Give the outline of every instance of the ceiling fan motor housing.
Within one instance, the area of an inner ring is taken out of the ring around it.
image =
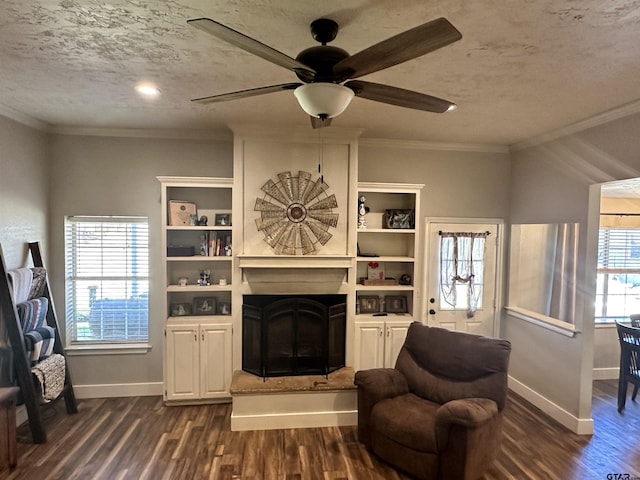
[[[344,50],[340,48],[326,45],[321,45],[308,48],[299,53],[296,60],[312,68],[317,72],[312,82],[334,82],[333,66],[337,63],[345,58],[349,57],[349,54]],[[310,79],[303,74],[295,72],[299,79],[306,83],[310,83]]]

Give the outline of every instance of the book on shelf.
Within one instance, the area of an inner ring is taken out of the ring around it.
[[[201,243],[200,254],[204,256],[232,256],[232,246],[231,235],[226,232],[209,231],[201,235]]]

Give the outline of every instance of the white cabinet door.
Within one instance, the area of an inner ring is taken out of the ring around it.
[[[166,400],[186,400],[199,398],[200,393],[199,384],[200,380],[199,371],[199,346],[198,333],[199,329],[197,324],[185,324],[181,325],[167,325],[166,330]]]
[[[384,355],[384,366],[388,368],[394,368],[399,353],[404,343],[408,329],[412,321],[388,321],[386,324]]]
[[[201,398],[213,398],[226,397],[230,396],[230,388],[232,369],[232,324],[204,324],[200,326],[200,339],[201,343],[200,352],[200,376]]]
[[[386,321],[364,320],[355,322],[355,336],[354,367],[356,371],[374,368],[394,368],[397,357],[404,343],[411,320],[394,321],[396,320]]]
[[[384,338],[383,334],[385,325],[383,321],[355,321],[355,336],[354,367],[356,371],[382,367],[384,362]]]

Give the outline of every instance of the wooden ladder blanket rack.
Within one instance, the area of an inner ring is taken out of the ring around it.
[[[31,361],[27,353],[22,326],[19,318],[18,309],[14,300],[8,272],[0,244],[0,307],[13,353],[13,360],[16,379],[21,392],[21,399],[26,408],[30,427],[34,443],[46,443],[46,433],[42,421],[40,410],[41,399],[40,386],[32,372]],[[48,300],[48,308],[46,314],[46,324],[54,329],[55,333],[53,352],[64,356],[64,351],[60,336],[60,331],[56,315],[47,274],[45,278],[44,289],[42,296]],[[65,373],[64,386],[61,393],[54,401],[64,397],[67,412],[70,414],[77,413],[77,406],[68,366],[65,360]],[[44,267],[39,242],[33,242],[28,244],[34,267]]]

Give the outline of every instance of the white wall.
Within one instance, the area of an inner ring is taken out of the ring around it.
[[[591,128],[560,139],[518,150],[513,152],[510,202],[512,223],[552,223],[575,222],[580,224],[578,263],[577,334],[571,338],[509,316],[503,322],[503,334],[513,345],[510,368],[510,375],[532,394],[531,399],[572,429],[586,433],[592,426],[590,416],[591,408],[594,331],[595,256],[597,252],[597,239],[599,204],[599,189],[591,186],[602,182],[638,176],[640,167],[640,140],[637,135],[640,124],[640,116],[636,115]]]
[[[370,143],[365,139],[360,141],[358,181],[421,183],[426,184],[421,193],[421,213],[423,217],[448,217],[507,218],[509,211],[509,204],[510,154],[505,150],[498,148],[485,152],[478,152],[448,149],[429,148],[428,144],[421,146],[412,144],[405,146],[402,142]]]
[[[0,238],[7,269],[31,266],[28,254],[27,242],[38,241],[42,242],[45,260],[47,255],[47,199],[49,188],[48,177],[49,169],[47,161],[47,135],[4,117],[0,116]],[[3,358],[7,357],[0,352],[0,385],[7,384],[9,376],[9,368]],[[4,320],[0,318],[0,349],[7,348]]]
[[[141,391],[145,391],[145,385],[158,386],[162,379],[162,359],[164,318],[161,292],[162,286],[160,223],[160,184],[155,176],[163,175],[232,177],[232,138],[217,140],[179,140],[167,138],[135,138],[63,135],[52,135],[50,154],[51,160],[50,180],[52,187],[50,204],[51,282],[59,318],[64,319],[64,217],[71,215],[137,215],[149,217],[150,231],[150,293],[149,332],[152,349],[147,354],[119,355],[70,356],[68,361],[75,386],[110,385],[114,392],[121,391],[124,384],[138,384]]]

